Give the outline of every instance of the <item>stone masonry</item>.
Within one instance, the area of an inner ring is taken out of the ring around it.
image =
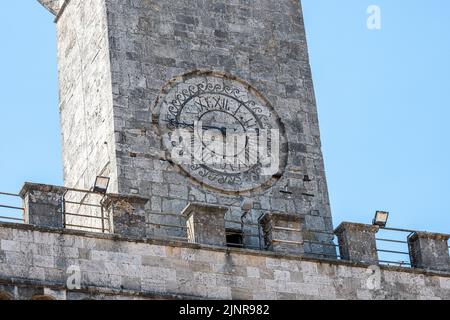
[[[65,186],[90,190],[97,175],[109,176],[111,180],[110,192],[137,195],[150,199],[147,205],[147,220],[167,223],[164,214],[179,215],[189,202],[198,202],[231,208],[227,220],[239,220],[242,215],[240,205],[245,197],[254,198],[254,208],[247,218],[248,223],[256,223],[258,218],[267,212],[280,212],[304,217],[307,229],[332,232],[333,228],[322,156],[318,120],[301,7],[298,0],[250,0],[246,1],[186,0],[121,1],[117,0],[67,1],[58,2],[42,0],[43,4],[57,15],[58,50],[61,116]],[[221,72],[249,83],[269,101],[280,118],[288,140],[284,147],[288,153],[287,165],[279,180],[271,188],[244,193],[228,194],[196,185],[191,178],[166,158],[154,113],[157,100],[163,87],[174,77],[199,70]],[[331,246],[307,245],[304,250],[335,255]],[[330,243],[331,237],[323,233],[313,233],[312,241]],[[179,228],[163,231],[179,237]],[[254,244],[255,239],[246,239],[247,243]]]
[[[38,0],[55,18],[57,33],[62,141],[65,187],[57,187],[27,183],[20,194],[24,202],[24,224],[0,223],[0,299],[279,299],[450,299],[450,259],[447,235],[413,232],[408,239],[411,268],[383,266],[379,260],[376,235],[379,227],[344,222],[334,232],[321,147],[320,134],[301,5],[298,0],[82,0]],[[219,129],[220,137],[229,136],[224,128],[247,134],[251,118],[255,127],[280,129],[281,164],[277,174],[260,177],[249,169],[241,177],[226,170],[199,171],[195,165],[177,163],[170,151],[175,142],[164,136],[175,125],[192,127],[197,118],[213,121],[205,130]],[[111,178],[107,194],[92,191],[96,176]],[[211,106],[209,100],[219,96],[226,102]],[[172,115],[181,110],[185,113],[184,122]],[[198,103],[202,94],[207,104]],[[339,246],[332,241],[337,234]],[[222,179],[221,174],[233,179]]]
[[[277,253],[203,246],[196,244],[129,239],[117,236],[85,233],[80,231],[46,229],[23,225],[0,224],[0,292],[16,299],[28,299],[43,295],[56,299],[170,299],[179,298],[202,299],[422,299],[450,299],[450,274],[391,267],[381,267],[374,275],[368,265],[334,260],[318,260]],[[81,277],[81,288],[69,290],[66,283],[77,269]]]
[[[109,176],[116,182],[115,155],[111,69],[107,25],[105,18],[106,12],[103,1],[73,1],[64,6],[64,13],[59,19],[57,25],[57,34],[61,125],[64,174],[66,186],[83,189],[90,189],[93,185],[97,175]],[[117,191],[117,183],[112,183],[110,191]]]

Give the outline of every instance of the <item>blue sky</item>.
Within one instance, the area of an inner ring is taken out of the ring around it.
[[[450,118],[450,18],[450,2],[446,0],[371,0],[347,0],[343,1],[321,0],[303,0],[303,4],[321,125],[323,146],[335,225],[344,220],[370,223],[376,209],[391,211],[391,226],[443,232],[450,232],[450,151],[449,145],[450,127],[447,122]],[[24,181],[62,184],[59,125],[55,32],[52,17],[33,1],[10,1],[3,3],[0,13],[0,36],[2,40],[0,85],[0,191],[18,192]],[[382,15],[382,30],[368,30],[366,8],[372,4],[379,5]]]

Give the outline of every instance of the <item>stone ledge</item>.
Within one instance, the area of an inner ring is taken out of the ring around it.
[[[132,203],[136,203],[144,205],[148,203],[150,199],[139,196],[131,195],[126,195],[110,194],[106,194],[101,204],[105,206],[105,207],[109,207],[112,203],[123,201],[131,202]]]
[[[450,238],[450,234],[445,234],[426,232],[415,232],[410,236],[409,240],[413,241],[419,238],[424,238],[437,240],[448,241]]]
[[[277,220],[281,220],[289,222],[303,223],[305,220],[305,215],[301,215],[287,214],[276,212],[272,212],[265,214],[262,219],[262,220],[266,220],[270,218],[274,218]]]
[[[68,188],[57,186],[41,184],[26,182],[19,193],[19,194],[23,199],[25,196],[30,190],[43,192],[48,193],[60,193],[62,194],[68,190]]]
[[[181,213],[182,216],[189,217],[193,212],[197,210],[201,212],[210,209],[215,211],[222,212],[222,210],[224,215],[229,209],[229,208],[222,206],[213,205],[201,203],[193,202],[195,203],[190,203]]]
[[[363,224],[359,223],[343,222],[335,229],[335,234],[341,233],[345,230],[360,231],[367,231],[374,232],[374,233],[378,232],[379,228],[378,226]]]
[[[289,260],[293,260],[311,262],[322,264],[323,263],[353,267],[358,268],[366,268],[373,265],[363,263],[325,258],[318,259],[307,256],[301,256],[265,251],[226,247],[228,248],[213,246],[203,245],[172,240],[154,239],[140,239],[110,234],[104,234],[80,231],[76,230],[60,229],[37,227],[30,225],[10,223],[0,222],[0,228],[7,228],[19,230],[53,233],[53,234],[68,235],[107,240],[150,244],[151,245],[171,246],[174,247],[214,251],[229,254],[242,254],[256,256],[263,256],[269,258],[281,258]],[[424,270],[422,269],[415,269],[393,266],[380,265],[381,270],[393,271],[431,276],[435,276],[450,277],[450,272]]]

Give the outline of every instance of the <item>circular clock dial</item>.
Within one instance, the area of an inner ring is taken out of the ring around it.
[[[196,73],[178,78],[177,81],[172,81],[163,91],[158,103],[159,125],[164,146],[172,156],[172,161],[183,169],[187,174],[200,183],[218,190],[229,192],[242,192],[269,185],[279,176],[286,160],[280,149],[285,140],[279,118],[266,99],[248,84],[225,75],[208,73],[200,74]],[[258,152],[263,150],[272,157],[272,163],[263,160]],[[276,167],[276,170],[262,170],[266,166]],[[266,145],[266,150],[260,147]]]

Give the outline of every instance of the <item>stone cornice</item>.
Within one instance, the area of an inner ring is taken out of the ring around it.
[[[429,232],[414,232],[409,238],[410,241],[413,241],[419,238],[432,239],[437,240],[448,241],[450,238],[450,234],[431,233]]]
[[[263,216],[261,220],[264,221],[268,219],[273,219],[277,221],[282,220],[280,221],[296,222],[301,223],[305,221],[305,216],[301,215],[287,214],[276,212],[269,212]]]
[[[348,230],[362,232],[371,232],[375,233],[379,231],[379,227],[378,226],[363,224],[357,223],[343,222],[336,228],[335,233],[337,234],[342,233],[344,230]]]
[[[39,191],[47,193],[57,193],[64,194],[68,189],[68,188],[57,186],[48,185],[42,184],[31,183],[27,182],[28,183],[25,183],[19,194],[23,199],[29,191]]]
[[[122,201],[129,202],[127,203],[133,204],[131,203],[136,203],[144,205],[150,201],[148,200],[150,199],[139,196],[131,195],[129,195],[107,194],[102,201],[102,205],[105,207],[108,207],[115,203]]]
[[[219,214],[225,214],[229,209],[229,208],[222,206],[212,205],[201,203],[191,203],[182,211],[181,215],[188,217],[189,216],[194,212],[197,211],[209,211],[209,212],[213,211]]]

